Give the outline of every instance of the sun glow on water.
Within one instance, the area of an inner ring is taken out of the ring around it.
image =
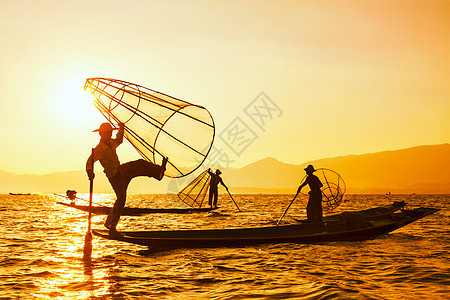
[[[407,202],[410,208],[421,206],[442,208],[440,212],[379,238],[357,242],[337,242],[309,245],[292,244],[266,245],[251,247],[201,249],[179,249],[156,253],[144,251],[143,247],[94,237],[91,261],[83,261],[84,238],[87,230],[87,213],[55,203],[66,200],[54,195],[38,195],[22,196],[0,195],[0,245],[0,298],[34,298],[54,299],[124,298],[134,295],[141,298],[176,299],[221,298],[250,298],[257,293],[264,298],[282,298],[288,295],[292,298],[324,298],[333,296],[345,299],[361,295],[374,298],[445,299],[448,282],[445,273],[448,259],[445,227],[448,223],[448,195],[391,195],[350,195],[338,210],[349,211],[364,209],[403,200]],[[153,230],[266,226],[277,221],[294,195],[236,195],[235,199],[243,211],[238,213],[231,200],[222,194],[219,199],[221,208],[218,212],[186,215],[150,214],[137,217],[123,215],[119,225],[122,230]],[[160,207],[168,204],[166,195],[130,195],[126,205],[137,207]],[[305,209],[300,200],[294,202],[285,218],[292,223]],[[94,194],[94,202],[112,206],[115,197],[111,194]],[[92,227],[102,229],[105,216],[93,216]],[[88,199],[88,194],[79,193],[79,198]]]
[[[112,271],[116,266],[109,263],[103,263],[101,258],[106,255],[111,255],[116,251],[109,249],[107,241],[96,239],[92,242],[96,245],[93,249],[91,261],[83,261],[82,258],[88,223],[87,213],[78,211],[71,208],[61,208],[55,201],[62,201],[61,197],[53,195],[48,197],[50,201],[49,204],[55,208],[55,214],[49,214],[47,218],[49,224],[59,224],[67,234],[57,240],[48,237],[48,246],[52,253],[42,258],[43,264],[47,264],[53,267],[52,271],[39,272],[41,268],[37,268],[35,272],[37,275],[34,284],[39,288],[39,292],[35,295],[41,298],[50,299],[61,297],[75,299],[85,299],[91,297],[98,297],[110,293],[111,287],[111,283],[109,279]],[[93,202],[99,204],[110,204],[111,200],[111,195],[105,194],[96,194],[93,198]],[[104,220],[104,216],[100,216],[92,215],[92,227],[99,228]],[[89,199],[89,194],[82,193],[78,195],[77,204],[87,204],[82,199]]]

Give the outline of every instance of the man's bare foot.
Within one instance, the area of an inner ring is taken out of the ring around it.
[[[166,166],[168,161],[168,157],[164,157],[161,165],[161,170],[159,175],[157,179],[161,181],[164,176],[165,170],[166,170]]]
[[[165,171],[166,168],[166,165],[168,161],[168,157],[164,157],[161,165]]]

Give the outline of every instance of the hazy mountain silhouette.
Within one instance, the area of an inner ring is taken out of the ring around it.
[[[224,176],[231,186],[254,187],[261,188],[268,187],[283,192],[295,193],[295,188],[306,173],[302,170],[309,164],[313,164],[317,168],[326,168],[331,169],[339,173],[346,183],[349,192],[358,193],[383,193],[387,192],[416,193],[450,193],[450,143],[441,145],[419,146],[400,150],[388,151],[359,155],[351,155],[317,160],[298,165],[293,165],[282,163],[273,158],[267,158],[249,165],[241,169],[224,172]]]
[[[10,172],[8,172],[4,171],[0,170],[0,176],[13,176],[17,174]]]
[[[0,193],[27,193],[31,192],[42,193],[58,193],[65,194],[65,190],[72,189],[81,192],[89,192],[89,183],[85,170],[82,171],[74,171],[54,173],[42,175],[19,175],[11,173],[7,175],[0,174]],[[166,178],[158,184],[153,180],[149,180],[145,178],[136,178],[130,183],[129,193],[166,193],[167,189]],[[114,193],[106,177],[102,171],[97,171],[94,181],[94,193]]]
[[[317,168],[328,168],[337,172],[345,179],[348,193],[450,193],[450,143],[441,145],[419,146],[400,150],[388,151],[359,155],[352,155],[316,160],[297,165],[283,163],[274,158],[267,158],[253,163],[239,169],[233,169],[223,170],[222,177],[233,193],[294,193],[305,173],[303,169],[309,164],[313,164]],[[55,192],[63,193],[68,189],[74,189],[80,192],[88,192],[89,184],[85,171],[74,171],[41,175],[19,175],[4,171],[0,171],[0,193],[25,193],[32,192],[51,193]],[[160,182],[143,178],[137,178],[132,181],[129,188],[129,193],[158,193],[175,192],[188,183],[188,179],[174,185],[174,180],[167,178]],[[97,171],[94,186],[95,192],[104,193],[114,193],[102,171]]]

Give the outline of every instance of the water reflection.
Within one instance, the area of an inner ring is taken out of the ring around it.
[[[83,299],[97,297],[153,297],[170,299],[183,298],[231,298],[235,297],[284,298],[307,297],[396,299],[401,298],[443,298],[450,281],[448,274],[448,254],[450,235],[447,229],[450,220],[448,196],[423,196],[410,197],[410,208],[425,205],[445,208],[439,213],[409,225],[389,235],[365,242],[329,243],[314,245],[301,245],[287,244],[234,248],[204,249],[182,249],[159,252],[149,252],[143,247],[94,238],[91,261],[82,261],[88,214],[56,204],[57,198],[53,196],[34,195],[21,202],[8,196],[0,196],[0,297],[28,298],[30,294],[40,298]],[[133,230],[259,226],[278,220],[292,196],[237,195],[236,200],[243,212],[239,214],[231,201],[219,203],[222,209],[211,213],[181,215],[153,214],[139,217],[123,216],[118,227]],[[340,210],[357,210],[390,203],[394,200],[401,200],[402,196],[394,195],[397,199],[383,195],[352,195]],[[137,207],[167,207],[167,197],[158,195],[136,195],[129,198],[129,205]],[[289,222],[304,216],[304,207],[296,201],[283,220]],[[95,195],[96,203],[112,205],[114,195]],[[93,216],[92,228],[102,228],[105,216]]]
[[[84,239],[87,229],[87,214],[71,209],[67,209],[57,206],[55,197],[48,196],[47,203],[50,207],[46,219],[46,225],[39,229],[52,233],[47,242],[42,250],[46,250],[46,254],[42,259],[53,267],[51,273],[44,276],[38,276],[34,282],[38,290],[35,294],[40,297],[47,298],[61,297],[82,299],[94,296],[96,297],[107,294],[109,289],[107,280],[110,268],[114,268],[116,265],[104,264],[100,259],[105,255],[113,254],[114,251],[109,250],[105,241],[95,241],[96,245],[92,253],[92,259],[84,262],[82,258],[84,245]],[[95,198],[99,203],[107,203],[109,196],[102,195]],[[98,225],[103,222],[101,216],[93,216],[92,223]],[[99,263],[95,262],[99,259]]]

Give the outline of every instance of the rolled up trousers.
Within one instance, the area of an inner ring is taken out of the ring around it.
[[[111,208],[104,225],[108,228],[116,228],[126,202],[127,192],[128,185],[133,178],[140,176],[145,176],[155,178],[160,180],[159,177],[162,170],[162,167],[142,159],[134,161],[131,161],[120,165],[118,170],[115,176],[108,179],[115,193],[117,198],[112,209]]]

